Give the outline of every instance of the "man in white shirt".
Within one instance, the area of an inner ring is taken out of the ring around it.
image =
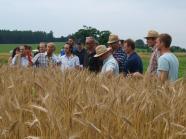
[[[119,67],[118,63],[114,57],[113,56],[111,52],[112,48],[108,47],[110,48],[106,48],[106,46],[104,45],[100,45],[96,47],[96,55],[93,57],[97,57],[101,60],[103,60],[103,66],[101,72],[103,74],[111,74],[118,75],[119,73]]]
[[[71,47],[69,43],[67,43],[64,45],[64,49],[65,55],[64,55],[60,57],[61,65],[61,69],[62,71],[66,69],[76,69],[74,68],[78,69],[80,68],[80,64],[79,59],[76,55],[73,54],[73,47]]]

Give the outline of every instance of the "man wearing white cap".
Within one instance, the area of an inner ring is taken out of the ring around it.
[[[119,73],[119,68],[118,63],[113,56],[111,52],[112,49],[110,48],[106,48],[106,46],[104,45],[100,45],[96,47],[96,55],[93,57],[97,57],[101,60],[103,60],[103,66],[101,72],[102,74],[106,74],[113,73],[111,74],[118,75]]]

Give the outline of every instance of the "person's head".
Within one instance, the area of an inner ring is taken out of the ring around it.
[[[130,53],[134,52],[135,48],[135,43],[132,39],[128,39],[124,41],[124,50],[126,54],[132,54]]]
[[[14,49],[12,53],[12,58],[16,55],[20,53],[20,49],[21,48],[18,47],[14,48]]]
[[[39,45],[39,52],[41,53],[45,53],[47,48],[47,44],[43,42],[42,41]]]
[[[120,45],[124,52],[124,40],[120,40]]]
[[[78,40],[77,44],[77,48],[78,50],[82,50],[84,47],[84,43],[80,40]]]
[[[73,36],[69,36],[68,39],[68,41],[67,41],[69,45],[74,46],[75,42],[75,38]]]
[[[86,37],[86,41],[85,41],[87,49],[90,50],[91,49],[95,49],[96,45],[96,40],[92,37]]]
[[[118,35],[111,34],[109,37],[109,41],[107,42],[109,47],[110,47],[114,50],[118,49],[120,47],[120,43]]]
[[[50,43],[47,44],[47,53],[48,55],[52,55],[55,50],[55,44],[50,42]]]
[[[105,60],[107,58],[111,55],[111,48],[110,47],[108,48],[104,45],[100,45],[96,47],[96,55],[93,57],[97,57],[101,60]]]
[[[147,36],[145,38],[147,42],[147,44],[148,46],[153,48],[154,47],[156,43],[156,39],[158,38],[159,34],[158,32],[154,30],[150,30],[147,34]]]
[[[71,45],[67,42],[66,44],[65,42],[64,48],[65,54],[68,55],[73,53],[73,49]]]
[[[19,46],[21,56],[26,56],[27,52],[25,49],[25,47],[26,46],[23,45]]]
[[[29,53],[29,56],[32,52],[32,47],[28,45],[24,45],[26,55],[27,54],[28,55]]]
[[[156,47],[159,48],[157,49],[161,51],[163,49],[170,49],[171,44],[172,40],[172,37],[168,34],[160,34],[156,41]]]
[[[120,43],[123,47],[124,43],[124,40],[120,40]]]

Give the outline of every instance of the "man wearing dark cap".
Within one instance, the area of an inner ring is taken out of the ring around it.
[[[80,40],[79,39],[76,46],[77,48],[74,52],[75,55],[79,57],[80,65],[84,67],[84,65],[85,67],[84,62],[86,51],[84,47],[84,43]]]

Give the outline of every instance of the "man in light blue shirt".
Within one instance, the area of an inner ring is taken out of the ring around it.
[[[119,67],[118,63],[115,59],[111,53],[111,48],[106,48],[106,46],[104,45],[100,45],[96,47],[96,55],[93,57],[99,57],[100,60],[103,60],[103,66],[101,72],[103,74],[111,74],[118,75],[119,73]]]
[[[159,77],[162,82],[163,80],[163,82],[167,80],[172,81],[174,81],[178,79],[178,72],[179,66],[179,62],[177,58],[174,54],[170,52],[170,47],[172,40],[171,36],[168,34],[160,34],[158,38],[156,43],[157,47],[160,52],[160,56],[161,55],[158,60],[158,77]]]

